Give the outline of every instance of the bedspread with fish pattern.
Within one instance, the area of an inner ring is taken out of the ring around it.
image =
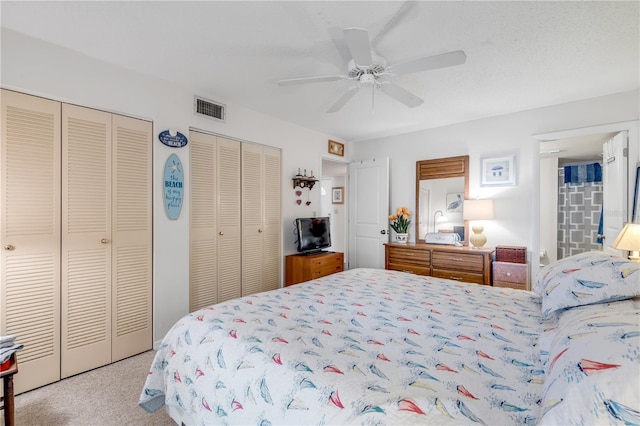
[[[301,284],[228,301],[188,314],[176,323],[165,337],[157,352],[138,403],[148,411],[155,411],[164,404],[174,420],[188,425],[233,424],[275,425],[280,424],[522,424],[535,423],[544,377],[537,342],[541,327],[540,300],[534,293],[506,288],[501,289],[385,270],[355,269]]]

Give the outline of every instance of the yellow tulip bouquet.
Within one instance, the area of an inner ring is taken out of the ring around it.
[[[407,233],[408,228],[411,223],[410,217],[412,213],[405,207],[401,207],[396,210],[396,215],[389,215],[390,224],[391,228],[397,233]]]

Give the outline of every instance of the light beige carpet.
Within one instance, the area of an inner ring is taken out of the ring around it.
[[[149,351],[142,354],[81,374],[60,381],[16,396],[15,401],[16,426],[30,426],[71,425],[75,426],[104,425],[175,425],[163,408],[154,413],[149,414],[137,405],[140,394],[155,352]],[[0,424],[4,424],[4,411],[0,411]]]

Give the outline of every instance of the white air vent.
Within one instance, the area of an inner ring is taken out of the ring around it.
[[[216,120],[225,122],[225,115],[226,105],[212,101],[201,97],[195,96],[194,101],[194,107],[196,115],[200,115]]]

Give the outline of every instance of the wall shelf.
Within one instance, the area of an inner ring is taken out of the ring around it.
[[[293,186],[294,190],[297,187],[303,188],[308,187],[306,188],[312,189],[316,182],[320,181],[314,177],[309,177],[297,176],[292,179],[293,181]]]

